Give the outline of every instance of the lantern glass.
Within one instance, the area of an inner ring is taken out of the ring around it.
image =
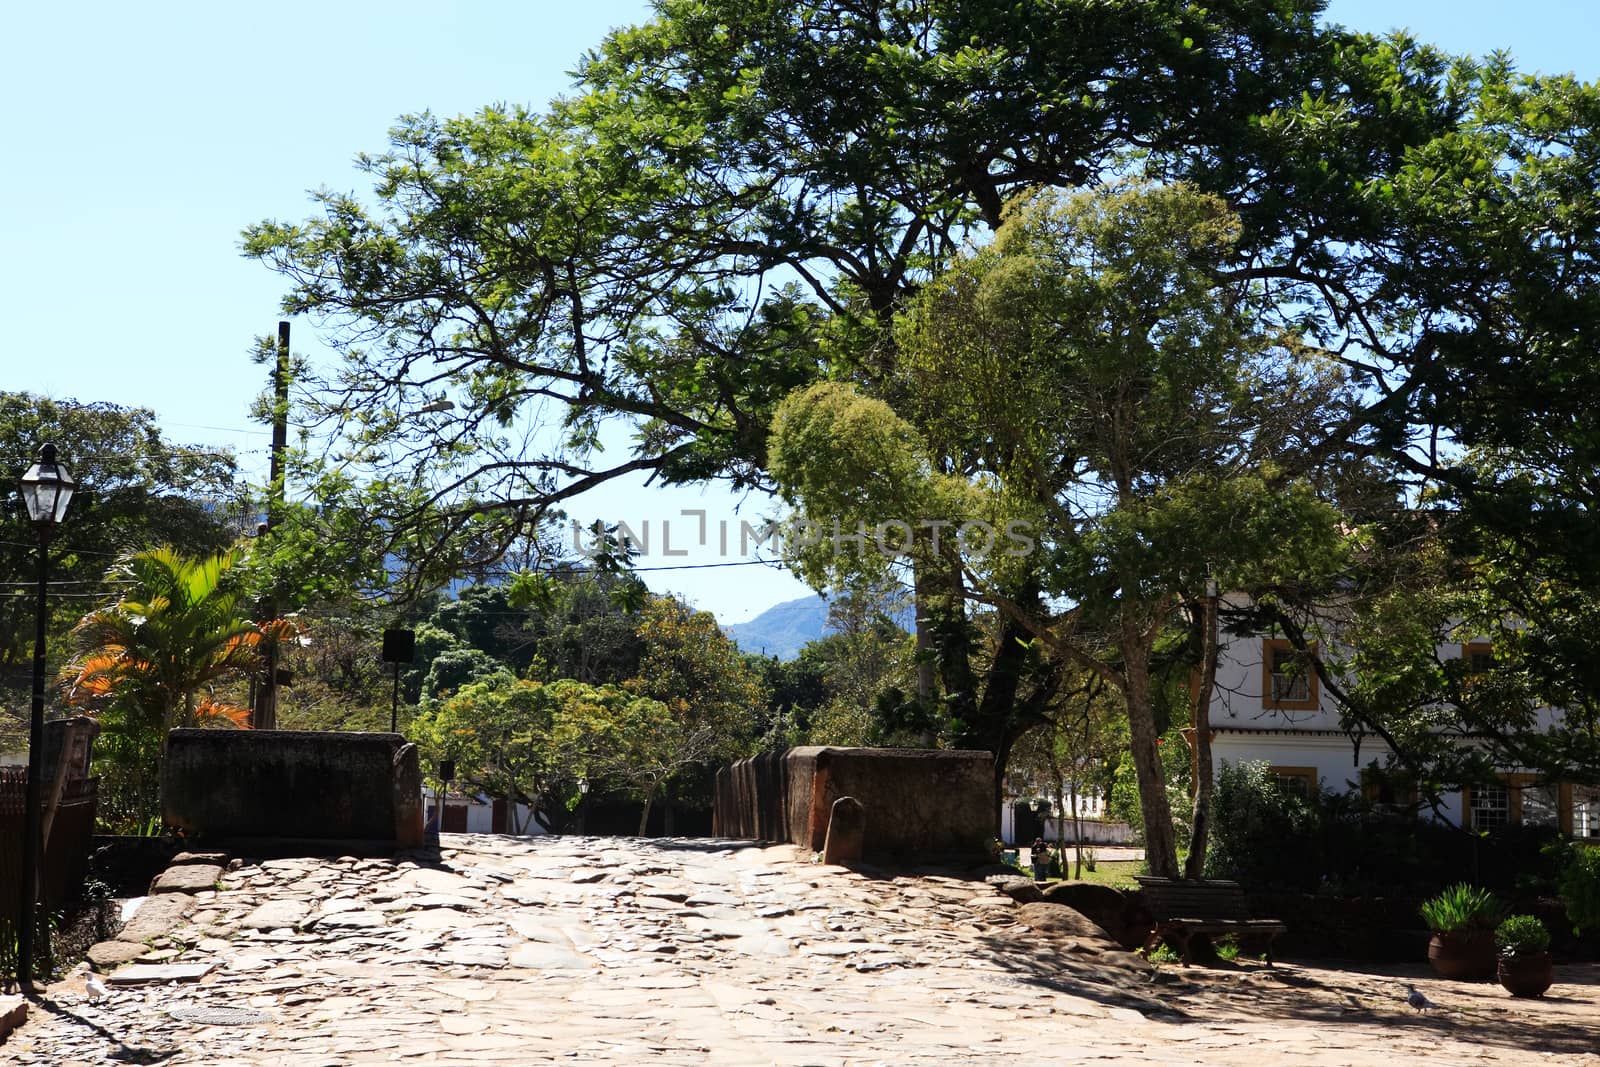
[[[21,480],[22,493],[30,520],[35,524],[54,525],[63,521],[76,485],[66,469],[56,461],[56,451],[53,445],[47,444],[41,448],[39,461],[29,468]]]

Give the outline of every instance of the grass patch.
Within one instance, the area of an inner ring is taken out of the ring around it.
[[[1099,860],[1092,871],[1085,864],[1080,881],[1109,886],[1120,889],[1137,889],[1138,885],[1133,875],[1143,873],[1144,863],[1138,860],[1118,861]],[[1072,872],[1072,864],[1068,863],[1066,873],[1070,876]]]
[[[1159,965],[1164,964],[1181,962],[1182,957],[1169,946],[1163,943],[1157,946],[1152,950],[1145,954],[1148,962]]]

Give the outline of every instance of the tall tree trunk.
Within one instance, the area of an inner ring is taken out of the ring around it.
[[[1209,833],[1209,810],[1214,784],[1210,738],[1209,712],[1214,688],[1218,648],[1218,601],[1214,590],[1208,589],[1203,620],[1201,677],[1193,700],[1192,715],[1195,789],[1193,799],[1191,848],[1185,864],[1185,877],[1197,880],[1203,877]]]
[[[913,558],[913,594],[915,620],[916,699],[926,706],[932,703],[934,695],[935,663],[932,623],[929,613],[929,588],[932,584],[928,561],[918,556]]]
[[[1158,748],[1151,698],[1148,667],[1149,649],[1145,635],[1130,607],[1125,606],[1122,614],[1120,651],[1123,658],[1127,712],[1130,734],[1130,755],[1134,764],[1139,792],[1147,865],[1152,875],[1169,878],[1179,878],[1175,839],[1164,771]]]
[[[657,783],[652,783],[645,796],[637,835],[641,837],[647,836],[647,829],[653,798],[657,788]]]
[[[994,835],[996,839],[1003,839],[1003,818],[1005,771],[1014,742],[1014,738],[1004,737],[994,747],[993,755],[994,761],[992,779],[992,799]]]

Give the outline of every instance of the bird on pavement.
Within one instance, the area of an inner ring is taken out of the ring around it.
[[[1407,984],[1408,993],[1406,1000],[1408,1005],[1419,1012],[1429,1009],[1437,1009],[1438,1005],[1432,1002],[1413,985]]]
[[[86,990],[92,1001],[99,1002],[109,995],[109,989],[98,977],[90,975],[85,982]]]

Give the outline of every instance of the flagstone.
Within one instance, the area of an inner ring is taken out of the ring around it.
[[[223,867],[208,863],[194,863],[180,866],[172,866],[156,877],[151,886],[150,894],[173,893],[193,893],[214,889],[217,882],[223,875]]]
[[[215,960],[201,962],[176,964],[135,964],[121,968],[110,975],[107,981],[115,986],[197,982],[217,967]]]
[[[310,912],[310,906],[305,902],[289,899],[274,899],[263,903],[254,909],[240,921],[240,926],[246,929],[259,930],[267,930],[298,927],[306,919]]]

